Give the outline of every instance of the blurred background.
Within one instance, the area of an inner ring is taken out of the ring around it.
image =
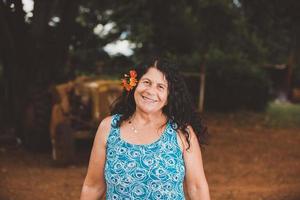
[[[93,0],[0,0],[0,195],[0,200],[59,199],[78,199],[85,175],[94,134],[99,123],[109,112],[109,106],[121,92],[120,79],[128,70],[151,55],[158,54],[177,63],[191,93],[196,108],[201,112],[210,134],[209,144],[203,150],[204,166],[210,189],[212,199],[265,200],[300,200],[300,27],[300,2],[296,0],[179,0],[175,1],[141,0],[122,1],[108,0],[97,1]]]

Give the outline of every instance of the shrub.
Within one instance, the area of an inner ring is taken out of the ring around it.
[[[240,109],[262,110],[265,109],[270,99],[269,90],[270,92],[270,81],[264,72],[260,68],[252,66],[238,57],[231,56],[227,57],[219,53],[221,56],[213,56],[208,62],[206,68],[206,74],[205,107],[210,110],[217,110],[228,111]]]

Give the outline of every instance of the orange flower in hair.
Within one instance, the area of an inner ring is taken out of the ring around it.
[[[123,88],[124,86],[125,90],[129,91],[133,89],[137,84],[137,82],[138,82],[136,78],[137,76],[137,74],[135,70],[130,70],[129,75],[125,74],[124,73],[124,78],[122,80]]]

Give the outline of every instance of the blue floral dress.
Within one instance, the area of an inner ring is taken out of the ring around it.
[[[120,128],[116,125],[121,115],[113,115],[112,119],[111,130],[108,137],[106,151],[105,176],[107,187],[106,198],[110,200],[144,200],[148,199],[179,200],[185,199],[183,189],[183,181],[185,173],[184,163],[182,153],[177,141],[176,125],[169,120],[161,137],[156,141],[150,144],[141,145],[131,144],[123,140],[120,136]]]

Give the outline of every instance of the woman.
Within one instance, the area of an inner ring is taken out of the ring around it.
[[[123,95],[117,100],[112,110],[112,116],[105,118],[100,124],[96,134],[89,164],[87,175],[84,182],[81,195],[81,200],[93,200],[99,199],[106,194],[106,199],[185,199],[183,187],[185,181],[187,194],[191,199],[210,200],[208,185],[204,173],[200,145],[204,144],[206,129],[193,108],[186,86],[177,69],[167,62],[155,59],[148,64],[140,65],[123,79],[124,89]]]

